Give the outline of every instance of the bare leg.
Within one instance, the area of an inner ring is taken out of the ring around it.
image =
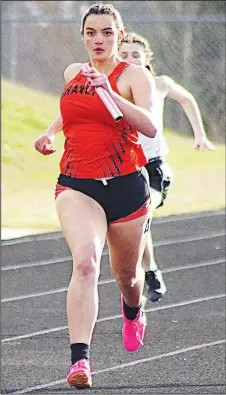
[[[145,248],[142,260],[143,266],[145,273],[145,279],[147,287],[147,290],[149,298],[152,302],[157,302],[164,295],[166,291],[166,287],[162,277],[162,274],[157,265],[155,261],[154,251],[152,238],[151,229],[150,228],[146,243]],[[161,201],[162,197],[161,193],[151,188],[151,199],[152,203],[151,208],[152,212],[157,208]]]
[[[143,256],[143,267],[145,272],[150,271],[156,271],[158,268],[156,263],[155,260],[153,245],[151,230],[150,229],[147,239]]]
[[[149,216],[144,216],[128,222],[109,225],[108,235],[108,239],[110,255],[111,268],[125,301],[128,306],[137,306],[141,303],[144,284],[144,271],[141,264],[142,257],[147,236],[147,232],[144,232],[148,217]]]
[[[153,245],[151,232],[150,228],[149,233],[146,242],[145,248],[142,261],[145,272],[150,271],[155,271],[157,270],[157,266],[155,261]],[[151,188],[151,207],[152,213],[160,203],[162,198],[161,193]]]
[[[95,323],[97,318],[98,310],[98,280],[100,268],[100,261],[103,248],[105,241],[107,225],[104,211],[99,204],[87,196],[77,191],[63,191],[57,198],[56,203],[57,211],[63,232],[72,254],[73,260],[73,271],[67,295],[67,308],[70,343],[81,343],[90,344]]]
[[[147,215],[128,222],[111,225],[108,233],[108,237],[110,252],[110,257],[111,267],[122,294],[122,310],[123,316],[122,337],[124,348],[128,351],[136,351],[139,347],[143,345],[143,341],[145,333],[146,323],[146,317],[141,307],[144,284],[144,271],[141,262],[147,235],[146,228],[148,219]]]

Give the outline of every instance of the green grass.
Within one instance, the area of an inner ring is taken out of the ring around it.
[[[168,157],[168,161],[173,171],[174,179],[169,191],[166,204],[162,208],[155,211],[155,216],[161,216],[212,210],[223,208],[225,207],[225,147],[222,145],[216,145],[216,151],[211,151],[199,152],[193,149],[193,139],[184,137],[183,135],[167,130],[165,134],[170,150]]]
[[[55,144],[57,151],[54,155],[45,157],[36,152],[33,147],[34,140],[39,136],[59,113],[59,98],[44,93],[32,90],[22,86],[13,84],[7,81],[2,81],[2,227],[23,228],[29,228],[49,231],[59,229],[59,224],[55,209],[54,190],[59,171],[59,163],[63,150],[64,139],[62,133],[57,136]],[[219,144],[215,152],[197,153],[192,147],[193,139],[185,137],[175,132],[166,130],[165,134],[170,150],[168,161],[174,171],[174,182],[170,190],[166,205],[155,212],[155,216],[164,216],[182,213],[195,212],[203,210],[212,210],[224,207],[225,203],[225,147]]]

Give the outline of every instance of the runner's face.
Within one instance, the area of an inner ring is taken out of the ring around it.
[[[138,65],[145,66],[146,64],[146,55],[144,51],[143,46],[138,43],[129,43],[123,42],[120,47],[119,52],[120,57],[124,60],[130,63]]]
[[[114,20],[111,15],[96,15],[91,14],[87,18],[85,22],[84,30],[84,34],[83,38],[85,46],[88,52],[89,58],[101,62],[117,54],[118,42],[119,36],[117,28]]]

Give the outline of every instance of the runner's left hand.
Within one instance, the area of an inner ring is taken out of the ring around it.
[[[195,140],[194,144],[194,148],[199,151],[205,151],[206,149],[211,150],[209,151],[215,150],[215,146],[205,137],[203,136],[199,136],[201,137],[196,137]]]
[[[106,75],[102,73],[100,73],[94,68],[87,65],[85,65],[85,66],[81,71],[82,75],[83,75],[87,78],[90,83],[90,86],[91,88],[100,87],[104,89],[110,94],[112,93],[112,89],[108,79]]]

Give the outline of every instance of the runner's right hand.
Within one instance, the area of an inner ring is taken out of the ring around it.
[[[34,143],[34,145],[35,149],[43,155],[49,155],[55,152],[56,151],[55,148],[51,147],[51,145],[54,140],[54,135],[50,136],[46,133],[45,133],[38,137]]]

